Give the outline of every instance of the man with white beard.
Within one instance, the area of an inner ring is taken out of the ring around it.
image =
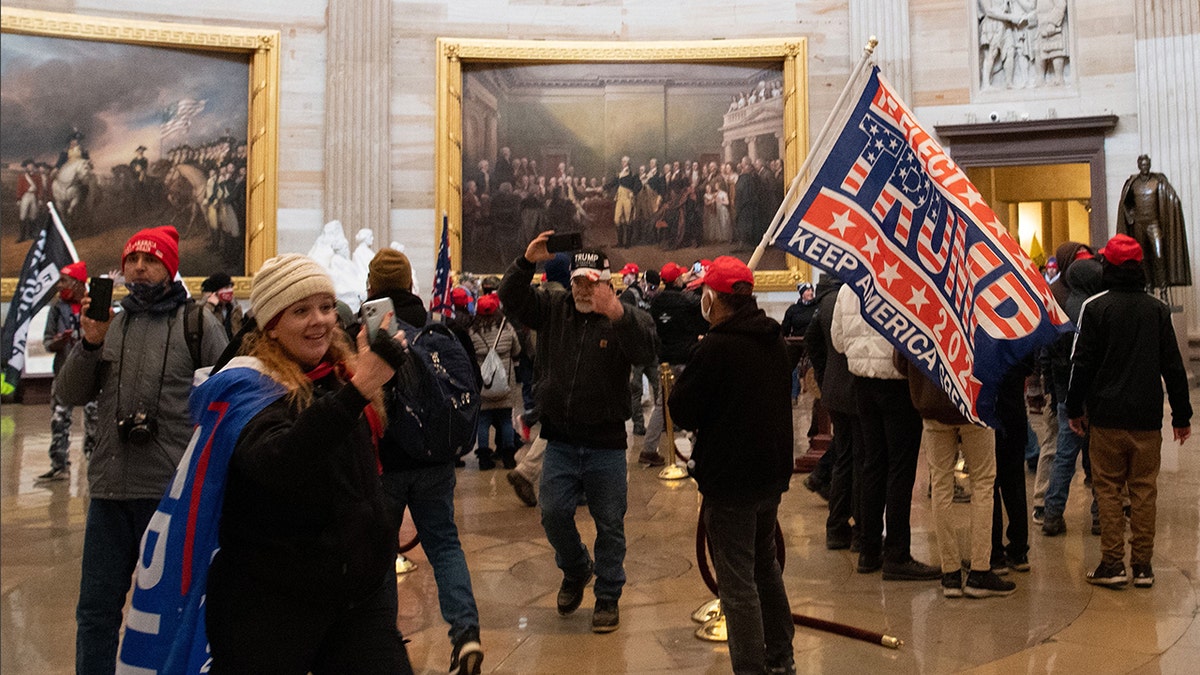
[[[541,435],[547,442],[539,495],[542,524],[564,577],[556,600],[559,614],[566,617],[580,606],[585,588],[595,572],[595,607],[592,618],[592,632],[609,633],[619,627],[618,601],[625,581],[624,560],[626,549],[624,530],[627,494],[625,421],[631,416],[628,386],[632,363],[647,363],[654,357],[654,323],[645,311],[619,301],[611,283],[611,270],[607,256],[599,251],[578,251],[573,254],[570,292],[535,289],[530,284],[537,263],[553,258],[545,245],[553,230],[539,234],[505,273],[498,293],[508,316],[538,333],[536,358],[542,369],[536,396],[541,422]],[[581,496],[585,496],[597,530],[594,564],[575,524],[575,513]]]

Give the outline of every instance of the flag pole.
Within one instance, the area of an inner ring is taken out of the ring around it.
[[[876,36],[870,36],[857,63],[823,126],[814,140],[807,155],[795,176],[786,194],[763,237],[754,251],[747,265],[752,271],[756,268],[766,248],[774,238],[783,221],[783,217],[797,192],[802,179],[808,172],[816,152],[823,144],[828,135],[834,119],[845,103],[852,86],[868,63],[878,42]]]
[[[67,233],[65,228],[55,207],[53,201],[48,201],[47,206],[50,214],[63,242],[71,255],[73,262],[79,261],[80,259],[71,239]]]

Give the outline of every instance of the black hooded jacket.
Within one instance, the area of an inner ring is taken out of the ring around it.
[[[779,325],[752,302],[711,328],[694,352],[676,383],[668,401],[670,414],[677,426],[697,432],[692,473],[705,497],[730,502],[748,502],[779,495],[788,489],[793,467],[793,433],[790,397],[793,360],[789,358]]]

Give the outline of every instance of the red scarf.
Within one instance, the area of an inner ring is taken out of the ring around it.
[[[339,378],[348,383],[353,378],[353,373],[344,363],[340,362],[335,364],[323,361],[305,374],[311,381],[316,382],[332,374],[336,374]],[[383,423],[377,412],[369,402],[363,409],[371,432],[371,438],[375,456],[378,473],[382,475],[383,469],[379,454],[378,443],[384,432]]]

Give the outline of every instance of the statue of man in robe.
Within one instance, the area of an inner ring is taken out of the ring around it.
[[[1164,175],[1150,171],[1151,161],[1149,155],[1140,155],[1137,160],[1139,173],[1128,178],[1122,189],[1118,205],[1117,230],[1136,239],[1142,245],[1149,283],[1158,289],[1173,286],[1190,286],[1192,282],[1184,218],[1179,197]]]

